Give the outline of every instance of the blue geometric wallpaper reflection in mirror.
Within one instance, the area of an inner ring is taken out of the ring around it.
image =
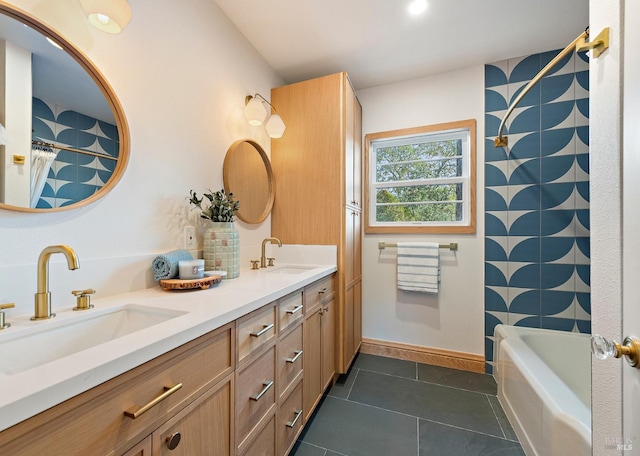
[[[494,327],[500,323],[521,326],[590,333],[590,283],[588,102],[588,59],[585,54],[573,54],[562,61],[527,94],[512,114],[505,128],[509,143],[507,147],[494,148],[493,141],[509,104],[522,89],[559,51],[554,51],[520,58],[510,59],[485,66],[485,352],[487,372],[492,373]]]
[[[117,126],[44,101],[34,97],[32,116],[33,139],[78,149],[105,154],[114,157],[119,157],[119,140]],[[116,166],[116,161],[68,151],[54,149],[58,154],[50,169],[47,181],[36,208],[49,208],[60,207],[76,203],[94,194],[109,180]]]

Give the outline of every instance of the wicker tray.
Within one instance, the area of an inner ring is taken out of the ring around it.
[[[159,282],[160,286],[165,290],[186,290],[199,288],[202,289],[208,289],[211,285],[219,283],[222,279],[222,276],[216,275],[200,278],[198,279],[183,280],[177,279],[161,279]]]

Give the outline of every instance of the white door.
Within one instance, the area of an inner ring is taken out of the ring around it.
[[[636,46],[640,39],[640,2],[636,0],[624,0],[613,2],[606,0],[590,0],[590,29],[594,38],[604,27],[610,27],[611,39],[609,50],[596,59],[590,60],[590,149],[591,171],[591,252],[592,332],[621,341],[626,336],[640,337],[640,63]],[[640,456],[640,369],[631,368],[624,360],[607,359],[603,361],[594,358],[592,364],[592,431],[594,456]]]
[[[640,2],[636,0],[626,0],[624,7],[624,47],[623,143],[623,284],[622,335],[627,336],[635,336],[640,338],[640,60],[636,46],[640,41]],[[633,368],[624,363],[622,372],[623,438],[623,455],[640,455],[640,369]]]

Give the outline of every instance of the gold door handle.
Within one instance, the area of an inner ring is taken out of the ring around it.
[[[135,419],[139,417],[153,407],[176,392],[183,386],[181,382],[172,387],[164,387],[164,392],[145,405],[134,410],[131,409],[124,412],[124,415],[130,418]]]
[[[633,367],[640,368],[640,339],[633,336],[627,337],[624,340],[622,344],[614,340],[607,339],[602,336],[596,334],[591,337],[591,348],[593,355],[600,359],[606,359],[612,357],[617,358],[626,357],[627,362]]]

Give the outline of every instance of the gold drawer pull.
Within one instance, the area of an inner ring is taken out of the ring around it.
[[[253,337],[259,337],[261,336],[270,330],[274,327],[274,324],[272,322],[271,324],[265,325],[263,325],[263,329],[257,332],[254,332],[250,333],[250,336]]]
[[[298,305],[292,309],[291,310],[287,310],[286,314],[294,314],[303,309],[303,305],[301,304],[299,305]]]
[[[328,288],[324,287],[326,288],[324,288],[317,293],[319,294],[323,294],[327,292],[328,292]]]
[[[130,418],[135,419],[139,417],[153,407],[183,387],[181,382],[172,387],[164,387],[164,393],[158,396],[145,405],[135,410],[124,411],[124,415]]]
[[[297,350],[299,351],[295,351],[295,356],[291,358],[287,358],[286,361],[288,363],[295,363],[299,357],[303,354],[303,351],[301,350]]]
[[[273,386],[274,382],[270,381],[268,382],[263,383],[264,388],[256,395],[255,396],[251,396],[250,399],[254,401],[257,401]]]
[[[302,410],[299,410],[295,412],[295,417],[293,420],[293,421],[286,423],[286,426],[289,428],[293,428],[298,420],[302,414]]]

